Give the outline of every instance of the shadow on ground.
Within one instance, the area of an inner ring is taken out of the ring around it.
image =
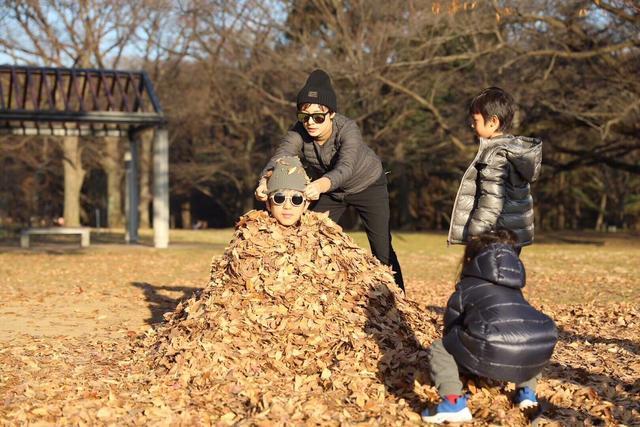
[[[427,305],[429,306],[426,306],[426,309],[433,312],[437,315],[442,316],[444,316],[445,310],[446,312],[445,307],[431,305]]]
[[[180,301],[190,298],[193,294],[202,288],[183,286],[169,286],[155,285],[144,282],[131,282],[132,286],[142,289],[152,317],[144,320],[147,324],[151,325],[163,322],[165,313],[173,311]],[[173,293],[180,291],[181,295],[175,298],[169,297],[163,293],[169,292]]]
[[[582,342],[587,341],[592,344],[596,344],[615,345],[637,355],[640,355],[640,343],[631,340],[620,338],[607,338],[589,334],[583,334],[561,328],[559,328],[559,339],[564,342],[570,343],[575,341]]]
[[[575,245],[573,244],[583,245],[604,246],[616,242],[624,244],[636,242],[640,235],[637,231],[601,232],[587,230],[575,231],[565,230],[567,231],[551,231],[536,233],[535,244],[564,244]]]
[[[21,248],[18,234],[0,234],[0,253],[14,253],[19,252],[27,254],[72,255],[80,255],[96,248],[123,248],[154,249],[153,236],[140,236],[139,241],[132,244],[126,243],[124,232],[91,230],[90,245],[86,248],[80,247],[80,237],[73,235],[34,235],[30,237],[30,248]],[[223,243],[216,243],[199,240],[191,241],[182,239],[178,241],[170,241],[169,248],[176,249],[204,248],[214,251],[222,252],[228,246]]]
[[[550,421],[559,418],[565,422],[569,419],[571,425],[609,425],[624,418],[624,412],[640,406],[640,379],[633,382],[623,380],[619,378],[591,372],[581,367],[576,367],[552,361],[542,374],[546,377],[557,379],[567,383],[588,387],[596,394],[598,399],[604,399],[613,403],[613,405],[597,415],[585,410],[577,411],[572,408],[566,408],[557,406],[548,401],[544,401],[544,417]],[[640,418],[635,418],[630,425],[639,425]]]
[[[536,237],[536,243],[539,244],[541,243],[546,244],[573,244],[584,245],[605,246],[605,240],[592,237],[578,237],[558,235],[545,235],[541,237]]]

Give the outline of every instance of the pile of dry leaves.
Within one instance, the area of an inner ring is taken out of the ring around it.
[[[140,337],[124,329],[107,339],[34,340],[30,346],[0,348],[0,419],[17,425],[28,423],[146,425],[151,424],[290,425],[313,424],[330,425],[364,423],[371,425],[402,425],[420,422],[419,412],[429,403],[438,402],[437,392],[428,382],[425,350],[441,333],[441,309],[408,301],[395,286],[390,270],[358,246],[323,214],[305,213],[300,227],[284,228],[265,212],[253,211],[240,218],[234,237],[223,256],[213,260],[210,283],[193,297],[180,303],[162,324]],[[551,306],[542,308],[557,320],[561,337],[550,367],[545,370],[538,392],[551,405],[540,425],[640,424],[638,405],[640,361],[636,330],[640,329],[640,313],[633,303],[604,306]],[[527,425],[527,420],[508,400],[513,386],[469,379],[470,405],[476,424]]]
[[[391,392],[395,400],[404,397],[419,405],[419,399],[412,397],[414,377],[424,369],[425,355],[420,342],[430,342],[438,333],[439,317],[424,313],[415,305],[405,300],[394,283],[390,270],[358,246],[323,214],[306,213],[300,227],[281,227],[264,211],[253,211],[241,218],[233,240],[222,258],[214,261],[209,285],[196,296],[180,304],[174,312],[166,316],[167,322],[147,338],[146,345],[160,372],[182,387],[189,387],[193,392],[215,395],[216,414],[233,420],[311,422],[358,422],[384,415],[397,415],[396,405],[381,404]]]

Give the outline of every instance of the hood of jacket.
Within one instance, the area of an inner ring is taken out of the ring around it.
[[[542,157],[542,141],[536,138],[517,136],[512,138],[505,146],[507,153],[507,158],[524,180],[530,183],[534,182],[539,177]]]
[[[506,158],[513,166],[516,171],[526,182],[531,183],[537,179],[540,173],[542,154],[542,141],[536,138],[508,135],[504,135],[488,139],[481,139],[481,152],[479,159],[479,163],[489,163],[491,158],[497,150],[504,150],[506,153]]]
[[[473,277],[494,283],[494,284],[511,288],[520,289],[525,286],[526,276],[524,267],[517,255],[512,246],[505,244],[498,243],[487,246],[485,250],[481,252],[469,263],[462,269],[462,278],[469,277]]]

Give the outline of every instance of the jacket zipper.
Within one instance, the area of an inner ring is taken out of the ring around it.
[[[451,242],[451,238],[453,225],[453,221],[456,210],[457,205],[460,192],[463,184],[471,169],[475,164],[479,158],[481,153],[486,147],[486,143],[484,138],[480,138],[480,141],[478,151],[474,159],[463,175],[462,179],[461,179],[459,188],[454,199],[454,203],[450,220],[450,227],[447,240],[447,246],[450,246]]]

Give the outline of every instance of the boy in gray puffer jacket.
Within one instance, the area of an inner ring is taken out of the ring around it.
[[[515,103],[512,97],[501,88],[491,87],[484,90],[473,99],[470,105],[469,112],[474,130],[480,141],[479,149],[475,158],[464,174],[453,207],[448,238],[448,243],[467,243],[471,237],[500,228],[509,229],[515,232],[518,238],[518,253],[521,247],[532,243],[534,235],[534,222],[533,203],[529,185],[536,180],[540,171],[542,155],[542,142],[538,139],[506,134],[512,123],[515,107]]]

